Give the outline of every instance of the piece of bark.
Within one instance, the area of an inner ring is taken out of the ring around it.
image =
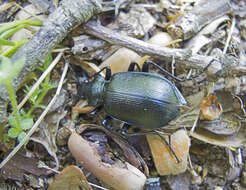
[[[53,13],[49,15],[48,19],[44,21],[43,25],[40,30],[36,33],[30,41],[19,49],[11,59],[13,63],[17,61],[20,57],[25,56],[26,60],[25,65],[19,75],[13,83],[13,86],[17,89],[22,83],[30,72],[34,70],[38,65],[53,48],[64,39],[69,32],[76,27],[82,23],[86,22],[95,14],[101,12],[101,4],[96,0],[77,0],[71,1],[67,0],[63,0],[61,4]],[[7,91],[5,86],[1,85],[0,88],[0,123],[6,121],[6,111],[9,99]]]
[[[73,41],[74,45],[71,50],[74,55],[75,55],[76,59],[81,60],[95,60],[95,59],[99,60],[103,59],[103,58],[110,50],[111,45],[108,43],[104,41],[93,37],[88,35],[87,35],[84,34],[79,36],[73,37]]]
[[[128,190],[142,190],[144,186],[146,180],[146,176],[139,170],[127,162],[123,162],[117,159],[116,158],[114,163],[107,163],[103,161],[98,151],[95,146],[95,143],[89,142],[76,133],[72,133],[70,137],[68,142],[68,146],[70,151],[77,161],[81,164],[94,175],[105,183],[109,185],[115,189]]]
[[[170,25],[167,29],[168,33],[175,39],[181,39],[185,40],[190,38],[203,28],[203,27],[217,18],[222,16],[230,12],[231,10],[231,6],[229,1],[227,0],[218,0],[216,1],[212,0],[208,0],[198,4],[189,12],[187,12],[182,16],[176,19],[173,24]]]

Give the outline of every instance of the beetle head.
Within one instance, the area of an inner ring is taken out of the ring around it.
[[[95,106],[101,103],[102,103],[102,94],[105,81],[103,77],[100,75],[96,75],[94,78],[94,80],[90,82],[86,81],[85,81],[79,85],[78,90],[78,94],[82,97],[89,100],[88,101],[89,106]]]

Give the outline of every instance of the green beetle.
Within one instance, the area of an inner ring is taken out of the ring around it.
[[[93,81],[89,82],[83,82],[79,87],[79,95],[87,99],[90,106],[102,105],[106,113],[113,118],[120,120],[126,123],[126,124],[135,126],[139,128],[154,129],[160,128],[166,125],[169,121],[174,119],[178,114],[180,110],[180,107],[187,105],[187,102],[175,85],[161,75],[150,73],[148,71],[149,64],[152,64],[164,72],[170,74],[156,64],[150,61],[145,61],[141,72],[135,72],[134,69],[136,65],[140,71],[139,66],[135,63],[131,63],[128,72],[123,72],[117,73],[111,76],[111,72],[110,68],[106,67],[96,74]],[[104,79],[99,73],[106,69],[106,75]]]

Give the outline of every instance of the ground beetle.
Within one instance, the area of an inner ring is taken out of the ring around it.
[[[111,71],[109,67],[105,67],[95,74],[92,82],[83,82],[79,85],[78,90],[79,95],[87,99],[90,106],[103,105],[105,112],[111,117],[123,121],[126,126],[132,125],[139,128],[153,129],[155,133],[157,128],[161,128],[177,116],[182,106],[186,106],[187,102],[176,86],[167,79],[162,76],[157,74],[149,73],[149,65],[151,64],[163,72],[177,80],[178,79],[153,62],[149,61],[145,61],[142,68],[142,72],[134,72],[135,66],[140,71],[140,68],[138,64],[134,62],[130,64],[128,72],[122,72],[111,75]],[[159,133],[159,135],[167,145],[179,163],[178,158],[168,142]],[[99,74],[104,70],[106,70],[105,79]]]
[[[113,118],[123,121],[128,125],[132,125],[139,128],[152,129],[160,128],[164,126],[178,115],[180,107],[187,105],[187,102],[176,86],[167,79],[160,75],[148,72],[150,63],[166,74],[171,75],[171,74],[153,62],[147,60],[143,65],[141,72],[134,72],[135,66],[140,71],[139,65],[135,62],[131,63],[127,72],[122,72],[111,75],[111,71],[109,67],[104,68],[94,75],[94,80],[91,82],[84,82],[78,87],[79,95],[87,99],[90,106],[103,105],[105,112]],[[106,70],[105,79],[99,73],[103,71]]]

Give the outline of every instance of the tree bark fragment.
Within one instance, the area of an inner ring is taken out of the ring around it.
[[[217,18],[218,18],[230,12],[231,10],[231,6],[229,1],[227,0],[207,0],[200,3],[194,7],[191,11],[184,13],[184,16],[182,16],[176,19],[167,29],[168,33],[175,39],[181,39],[186,40],[192,37],[206,25],[208,24]]]

